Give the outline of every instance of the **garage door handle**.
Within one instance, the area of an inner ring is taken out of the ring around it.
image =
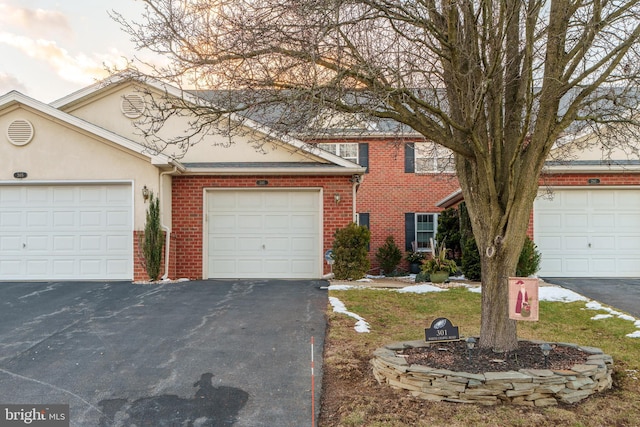
[[[262,249],[266,249],[266,247],[263,243],[262,248]]]
[[[591,248],[592,244],[591,246],[591,243],[588,243],[588,247]]]
[[[23,243],[23,248],[26,248],[26,243]]]

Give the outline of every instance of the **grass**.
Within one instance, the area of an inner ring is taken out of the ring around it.
[[[401,293],[384,290],[362,289],[329,292],[344,303],[348,310],[361,316],[370,324],[371,332],[362,334],[355,332],[353,328],[355,320],[328,310],[329,326],[325,346],[323,401],[319,426],[352,426],[398,427],[407,426],[571,426],[575,427],[616,426],[640,426],[640,339],[624,336],[636,330],[632,321],[615,318],[594,321],[590,319],[598,312],[586,309],[584,303],[540,302],[540,322],[518,322],[518,338],[574,343],[598,347],[615,359],[614,388],[576,404],[542,408],[511,406],[484,407],[475,405],[422,401],[374,381],[368,362],[374,349],[394,341],[423,339],[425,330],[436,317],[448,317],[464,336],[479,335],[481,296],[459,287],[445,292],[418,294]]]

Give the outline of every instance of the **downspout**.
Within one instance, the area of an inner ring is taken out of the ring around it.
[[[357,210],[356,195],[358,185],[363,181],[364,177],[363,175],[353,175],[350,180],[352,183],[352,214],[353,222],[359,225],[357,214]]]
[[[164,223],[164,208],[161,212],[161,227],[165,232],[165,269],[164,274],[161,279],[163,280],[167,280],[169,275],[170,249],[171,228]],[[163,176],[176,173],[178,168],[174,164],[173,170],[161,172],[159,176],[159,182],[160,200],[164,200],[164,195]]]

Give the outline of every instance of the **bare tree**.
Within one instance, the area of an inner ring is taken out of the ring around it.
[[[482,298],[481,347],[507,352],[517,348],[516,322],[508,319],[508,277],[513,274],[523,244],[540,174],[554,144],[588,129],[606,138],[605,144],[635,143],[640,62],[640,0],[156,0],[143,0],[147,11],[138,24],[114,12],[114,17],[139,45],[163,56],[169,62],[148,74],[183,87],[220,90],[214,103],[198,106],[192,128],[201,132],[211,126],[219,127],[224,113],[244,111],[243,118],[261,111],[272,119],[270,125],[281,132],[315,132],[313,117],[336,113],[357,121],[381,119],[396,122],[398,132],[414,132],[453,151],[459,180],[468,208],[482,263]]]

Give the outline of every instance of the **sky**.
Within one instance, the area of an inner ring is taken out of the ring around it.
[[[12,90],[16,90],[35,99],[48,103],[94,83],[108,75],[105,64],[121,67],[137,53],[133,44],[117,23],[110,18],[108,11],[115,10],[128,19],[138,19],[143,8],[139,0],[0,0],[0,96]]]

